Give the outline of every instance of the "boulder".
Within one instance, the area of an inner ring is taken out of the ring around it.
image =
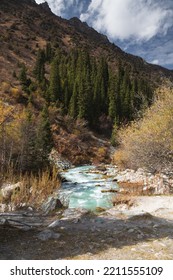
[[[55,166],[61,170],[65,170],[71,168],[72,166],[71,162],[67,161],[68,160],[63,159],[57,151],[53,149],[49,156],[49,160],[54,164],[57,165]]]
[[[43,241],[45,241],[51,239],[59,239],[61,235],[58,233],[53,232],[52,230],[47,229],[45,230],[44,230],[37,235],[37,238]]]
[[[55,210],[63,208],[63,206],[60,200],[56,197],[51,197],[42,205],[42,209],[45,214],[47,214]]]
[[[6,201],[10,201],[12,194],[16,192],[20,191],[21,185],[21,183],[19,182],[15,184],[6,184],[2,186],[1,190],[1,194],[4,200]]]
[[[9,226],[9,221],[7,219],[3,218],[1,219],[0,220],[0,225],[7,226]]]

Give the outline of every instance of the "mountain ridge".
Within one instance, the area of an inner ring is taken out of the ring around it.
[[[52,13],[47,2],[38,5],[34,0],[23,0],[22,2],[18,0],[8,0],[10,1],[1,0],[0,6],[1,20],[1,28],[2,32],[1,39],[1,43],[4,43],[5,48],[1,45],[0,51],[4,58],[1,58],[0,65],[2,69],[7,56],[8,63],[12,65],[10,66],[16,68],[16,60],[23,62],[32,64],[35,59],[32,53],[28,51],[26,46],[25,52],[23,52],[24,44],[26,45],[26,40],[29,48],[34,48],[33,44],[36,43],[40,48],[45,47],[46,43],[50,41],[58,44],[60,48],[67,50],[73,48],[78,48],[80,47],[88,49],[92,55],[97,56],[101,55],[105,56],[108,61],[116,70],[119,60],[135,69],[134,72],[142,72],[147,76],[151,75],[154,80],[159,77],[165,77],[172,80],[173,78],[173,71],[165,68],[161,66],[149,64],[140,57],[126,53],[114,44],[110,43],[106,36],[97,32],[86,23],[81,22],[78,18],[74,18],[67,20],[57,16]],[[16,54],[14,49],[9,50],[8,42],[9,43],[13,44],[12,48],[20,50],[20,54]],[[24,37],[24,34],[29,32],[28,36]],[[3,78],[3,70],[1,74],[1,81]],[[36,36],[35,42],[32,37]],[[6,23],[3,21],[6,17]],[[23,35],[23,41],[20,39]],[[6,42],[3,41],[5,36]],[[18,46],[14,47],[16,43]]]
[[[54,147],[62,157],[66,158],[76,164],[106,161],[110,162],[109,147],[102,145],[97,141],[93,143],[92,131],[97,134],[110,139],[113,145],[117,145],[116,138],[118,128],[141,116],[145,109],[152,104],[156,87],[167,79],[172,86],[173,72],[160,66],[149,64],[141,58],[125,53],[117,46],[109,42],[106,36],[99,33],[77,18],[67,20],[53,14],[46,4],[39,5],[31,0],[8,0],[0,0],[0,26],[1,30],[0,39],[0,104],[2,108],[10,108],[19,116],[24,109],[27,118],[28,109],[34,121],[39,127],[39,117],[45,116],[45,126],[50,123],[49,131],[52,135],[54,140]],[[33,127],[37,126],[33,122]]]

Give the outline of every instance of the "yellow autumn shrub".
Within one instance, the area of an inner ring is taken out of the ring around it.
[[[173,89],[161,89],[159,93],[155,102],[145,113],[143,117],[140,121],[136,121],[132,123],[127,127],[120,129],[118,136],[119,138],[120,146],[119,151],[115,153],[114,158],[115,163],[123,162],[125,167],[132,168],[136,169],[140,167],[145,168],[152,171],[160,171],[171,170],[173,166]]]

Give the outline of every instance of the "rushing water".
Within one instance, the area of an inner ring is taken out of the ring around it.
[[[112,196],[116,194],[108,192],[104,193],[101,191],[104,190],[116,189],[118,188],[117,184],[110,179],[106,178],[101,174],[94,173],[94,166],[83,166],[81,167],[73,168],[66,171],[61,174],[67,181],[62,184],[62,188],[59,192],[59,198],[62,202],[62,203],[66,205],[70,208],[82,208],[91,210],[95,210],[98,207],[104,208],[108,208],[112,207]]]

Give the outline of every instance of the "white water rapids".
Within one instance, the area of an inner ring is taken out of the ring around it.
[[[111,178],[107,178],[103,175],[96,172],[95,166],[83,166],[79,167],[73,168],[61,173],[62,177],[63,177],[68,181],[63,183],[58,196],[62,203],[70,208],[82,208],[94,211],[99,207],[104,208],[108,208],[112,207],[112,196],[116,195],[115,193],[105,192],[103,194],[102,190],[118,189],[116,182],[113,182]]]

